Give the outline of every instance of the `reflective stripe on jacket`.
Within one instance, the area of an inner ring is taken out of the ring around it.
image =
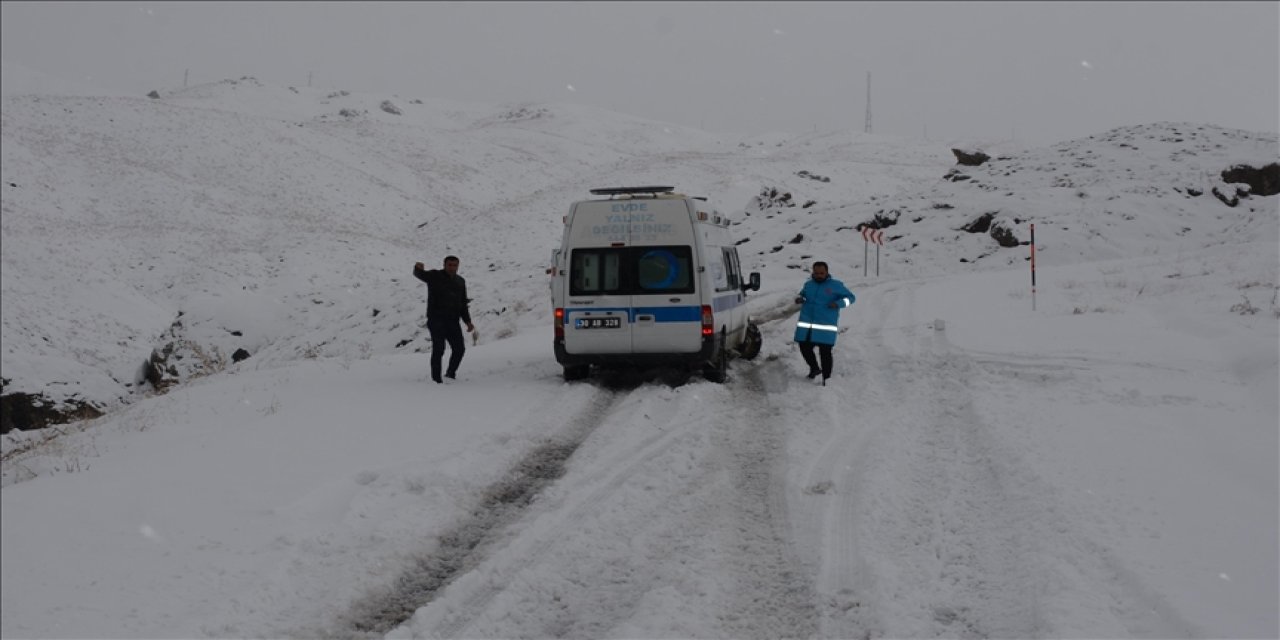
[[[796,342],[810,341],[819,344],[834,345],[838,334],[839,313],[841,309],[854,303],[857,297],[846,288],[842,281],[829,277],[820,283],[811,278],[805,282],[800,294],[804,301],[797,324],[794,338]],[[828,307],[831,302],[836,302],[837,308]]]

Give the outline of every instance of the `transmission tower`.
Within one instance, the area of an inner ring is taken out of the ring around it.
[[[864,133],[872,133],[871,91],[871,76],[870,72],[867,72],[867,82],[866,95],[867,99],[865,113]]]

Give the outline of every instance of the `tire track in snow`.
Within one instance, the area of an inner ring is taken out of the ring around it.
[[[531,536],[526,545],[516,545],[490,560],[494,566],[484,568],[485,575],[457,588],[460,594],[453,597],[447,607],[436,607],[432,610],[424,610],[420,620],[415,621],[414,629],[428,628],[431,637],[460,637],[474,621],[484,616],[487,608],[523,573],[531,570],[545,558],[553,556],[555,546],[574,535],[584,522],[608,509],[610,500],[648,464],[679,442],[685,431],[677,425],[679,410],[668,409],[665,420],[656,421],[653,434],[645,438],[636,446],[610,456],[608,460],[589,467],[559,498],[564,514],[551,516],[551,525]],[[625,414],[630,415],[642,412],[647,408],[643,405]]]
[[[870,469],[863,479],[871,487],[888,481],[896,494],[872,508],[857,533],[875,559],[868,564],[880,587],[871,595],[879,619],[872,633],[965,637],[1038,637],[1052,634],[1045,626],[1036,587],[1044,568],[1036,565],[1037,551],[1024,518],[1035,515],[1018,504],[1025,500],[1014,491],[1009,462],[998,461],[986,426],[975,412],[965,378],[972,373],[938,342],[942,335],[916,318],[913,293],[909,288],[889,295],[863,354],[877,369],[871,383],[882,400],[875,417],[883,433],[884,459],[893,463]],[[918,328],[891,335],[880,328],[897,325]],[[912,598],[895,601],[884,596],[895,591],[910,593]]]
[[[794,545],[795,535],[787,499],[785,418],[783,410],[771,403],[769,368],[765,367],[742,366],[734,394],[739,402],[728,401],[737,414],[723,423],[718,435],[721,443],[717,449],[727,456],[739,502],[733,515],[738,535],[738,557],[727,563],[739,571],[738,610],[742,615],[724,626],[733,638],[813,637],[818,631],[816,606],[812,578],[816,567],[807,565]]]
[[[729,386],[698,382],[675,390],[642,387],[623,399],[576,455],[568,474],[546,493],[543,510],[529,513],[508,545],[455,584],[397,633],[415,637],[810,637],[816,632],[809,568],[799,567],[787,534],[785,497],[778,469],[782,447],[777,414],[762,394],[745,401],[742,387],[757,384],[746,367]],[[653,432],[637,438],[634,431],[651,421]]]
[[[1063,635],[1161,637],[1185,636],[1194,633],[1150,590],[1116,565],[1114,555],[1078,530],[1065,506],[975,407],[972,381],[986,375],[983,364],[951,347],[943,333],[915,316],[914,295],[909,282],[879,291],[878,312],[839,366],[857,366],[859,373],[836,402],[832,415],[855,414],[845,430],[838,429],[810,468],[808,482],[831,477],[833,495],[822,516],[826,555],[817,588],[822,599],[822,635],[826,637],[1039,637]]]
[[[1035,637],[1043,634],[1036,605],[1025,588],[1033,549],[1004,508],[1012,500],[1003,470],[993,463],[982,424],[972,408],[972,398],[954,361],[937,351],[932,329],[916,318],[910,286],[897,285],[878,291],[877,312],[854,342],[850,365],[859,370],[831,411],[832,415],[855,415],[856,421],[838,428],[810,470],[810,481],[831,477],[834,496],[823,515],[824,547],[828,555],[819,582],[824,600],[823,635],[845,637],[907,636],[912,637]]]
[[[380,637],[405,622],[459,576],[479,565],[501,537],[504,528],[521,517],[546,486],[562,476],[567,460],[616,405],[620,396],[613,391],[585,394],[571,410],[568,423],[553,436],[526,453],[500,478],[481,492],[469,518],[440,534],[433,549],[414,558],[390,586],[369,593],[349,606],[328,629],[307,631],[303,636],[331,638]],[[550,405],[564,403],[560,398],[549,400],[531,413],[534,422],[558,419],[565,413],[550,410]]]
[[[796,511],[796,521],[810,523],[811,546],[821,560],[814,587],[819,601],[819,637],[866,638],[884,635],[886,626],[882,610],[874,605],[882,585],[874,566],[877,555],[874,539],[863,533],[887,499],[892,497],[893,488],[875,480],[882,475],[892,478],[895,472],[888,454],[896,434],[886,417],[903,410],[908,400],[899,396],[897,390],[883,382],[883,372],[895,365],[896,359],[878,345],[885,339],[885,328],[912,331],[903,325],[902,313],[891,304],[900,287],[893,285],[875,292],[874,318],[859,317],[859,323],[843,333],[835,353],[836,373],[831,386],[803,392],[802,401],[820,409],[808,412],[814,424],[808,428],[816,433],[807,440],[821,444],[812,450],[811,463],[796,471],[803,495]]]

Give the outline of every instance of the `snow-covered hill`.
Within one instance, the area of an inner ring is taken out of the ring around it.
[[[154,351],[175,342],[188,353],[180,378],[196,373],[191,361],[219,370],[242,348],[257,366],[309,356],[361,357],[423,347],[420,306],[403,264],[454,252],[492,276],[476,280],[479,309],[503,335],[547,324],[541,273],[567,204],[594,186],[622,181],[671,183],[714,198],[741,221],[755,270],[781,264],[796,269],[818,254],[849,268],[861,261],[853,226],[890,225],[892,272],[918,275],[956,267],[956,263],[1011,265],[1026,258],[1026,251],[1002,251],[987,235],[956,232],[984,215],[1025,243],[1028,223],[1039,222],[1045,265],[1176,250],[1268,234],[1275,206],[1264,199],[1228,209],[1209,195],[1216,189],[1234,194],[1220,174],[1237,163],[1261,167],[1274,159],[1274,138],[1207,126],[1158,122],[1004,156],[957,177],[949,146],[837,132],[738,140],[570,105],[473,105],[271,86],[245,77],[179,91],[161,98],[10,96],[4,105],[4,293],[22,303],[4,305],[5,393],[39,393],[56,402],[75,401],[108,411],[146,392],[144,365]],[[755,203],[754,197],[771,189],[791,196],[786,202]],[[512,237],[522,238],[521,252],[507,247]]]
[[[1144,123],[1036,149],[979,140],[920,141],[840,131],[730,137],[567,104],[472,105],[418,97],[314,91],[242,78],[147,97],[8,95],[0,111],[1,357],[6,424],[41,420],[37,405],[106,416],[4,437],[4,636],[468,636],[719,637],[736,636],[1264,637],[1276,635],[1277,360],[1280,278],[1276,135],[1191,123]],[[546,266],[568,206],[594,187],[661,183],[710,198],[734,220],[745,268],[764,276],[750,302],[767,335],[761,360],[735,364],[729,384],[643,385],[633,392],[561,382],[551,352]],[[424,290],[410,269],[460,255],[480,333],[457,385],[425,384]],[[814,260],[824,260],[860,297],[844,317],[833,389],[805,386],[790,337],[791,299]],[[513,484],[530,493],[516,508],[490,499]],[[865,247],[858,226],[885,228],[887,245]],[[960,166],[952,148],[991,154],[982,166]],[[1030,290],[1030,224],[1035,224],[1038,293]],[[529,465],[557,467],[558,479],[530,481]],[[412,566],[424,567],[438,586],[414,586]]]

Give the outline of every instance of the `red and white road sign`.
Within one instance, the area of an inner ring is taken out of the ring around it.
[[[884,234],[883,230],[873,228],[865,226],[861,228],[861,233],[865,241],[880,245],[884,245]]]

